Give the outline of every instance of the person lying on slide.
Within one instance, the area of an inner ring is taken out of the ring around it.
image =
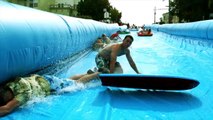
[[[93,50],[98,51],[102,49],[108,45],[109,44],[107,44],[101,41],[103,40],[100,38],[96,39],[98,40],[93,44]]]
[[[131,45],[134,39],[133,38],[131,35],[126,35],[122,43],[118,43],[114,44],[111,45],[106,47],[100,51],[97,55],[95,59],[96,64],[98,69],[103,68],[108,69],[107,73],[123,73],[123,71],[121,65],[117,61],[117,57],[119,56],[126,55],[126,57],[130,65],[136,73],[140,74],[140,73],[137,68],[135,63],[132,58],[130,54],[130,50],[128,49]]]
[[[111,40],[115,42],[115,41],[119,41],[122,40],[120,37],[118,32],[115,33],[110,36],[110,38]]]
[[[101,39],[102,39],[102,43],[109,44],[111,43],[111,40],[105,35],[107,34],[102,34]]]
[[[60,90],[66,87],[77,84],[78,83],[86,83],[94,79],[98,79],[99,73],[101,72],[94,72],[90,73],[77,75],[75,75],[67,79],[62,79],[54,76],[46,75],[41,76],[36,74],[32,75],[28,77],[18,77],[13,81],[9,82],[2,86],[0,86],[0,116],[3,116],[9,113],[10,113],[16,108],[26,103],[27,101],[32,100],[32,97],[45,96],[49,95],[52,93],[60,93]]]

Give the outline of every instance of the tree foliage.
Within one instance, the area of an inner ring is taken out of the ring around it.
[[[111,21],[115,23],[119,23],[122,16],[122,12],[121,14],[117,9],[112,7],[110,11],[111,15]]]
[[[104,17],[104,13],[103,9],[106,8],[108,11],[110,7],[109,1],[108,3],[108,0],[81,0],[78,5],[77,7],[78,15],[81,16],[90,16],[92,19],[97,20],[102,20]]]
[[[116,22],[120,20],[121,16],[121,12],[120,14],[117,9],[112,7],[109,2],[108,0],[81,0],[78,5],[77,7],[78,15],[78,16],[86,18],[91,18],[95,20],[103,20],[104,18],[104,13],[103,9],[105,9],[111,13],[111,17],[112,21],[116,21]]]
[[[184,20],[185,21],[190,22],[197,21],[201,20],[208,19],[209,12],[208,9],[208,0],[174,0],[174,1],[170,3],[170,14],[172,15],[176,15],[178,16],[180,21]]]

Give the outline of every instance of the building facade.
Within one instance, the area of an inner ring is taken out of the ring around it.
[[[81,0],[6,0],[9,2],[25,6],[41,10],[54,13],[70,16],[77,16],[77,6],[80,1]]]
[[[77,16],[77,6],[80,1],[81,0],[55,0],[55,4],[50,5],[49,10],[50,8],[50,12],[57,13],[57,14],[61,14],[69,16]]]

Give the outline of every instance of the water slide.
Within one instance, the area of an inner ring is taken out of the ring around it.
[[[92,20],[88,20],[58,15],[29,8],[1,1],[0,2],[0,40],[1,38],[0,45],[0,54],[1,60],[0,67],[0,82],[3,82],[16,76],[22,76],[27,74],[44,68],[52,64],[75,54],[92,46],[96,39],[104,33],[107,35],[110,35],[118,30],[119,28],[117,24],[107,24],[99,22]]]
[[[153,37],[138,37],[136,32],[130,32],[134,38],[134,42],[130,48],[131,54],[141,73],[147,75],[158,75],[186,77],[198,80],[201,84],[194,89],[182,91],[150,91],[137,89],[109,87],[101,86],[100,81],[95,80],[85,85],[73,86],[66,88],[63,94],[57,95],[52,95],[45,98],[36,98],[7,116],[0,118],[2,120],[24,120],[22,119],[32,120],[37,119],[44,120],[48,119],[53,120],[113,120],[156,120],[160,119],[167,120],[172,120],[177,119],[186,120],[190,119],[197,120],[203,119],[208,120],[212,119],[212,104],[213,92],[211,88],[213,85],[213,66],[212,62],[213,58],[213,41],[212,30],[213,20],[188,23],[157,25],[152,25]],[[30,9],[16,5],[3,2],[0,2],[0,50],[1,82],[7,81],[8,78],[18,75],[23,75],[35,71],[40,74],[52,74],[64,78],[68,77],[72,75],[87,72],[85,71],[96,66],[94,59],[97,52],[90,49],[91,45],[96,37],[103,33],[111,34],[118,27],[113,25],[108,27],[108,25],[94,21],[67,17]],[[117,59],[122,65],[124,73],[135,74],[135,73],[128,64],[125,55]],[[120,35],[122,39],[126,35]],[[32,16],[27,16],[30,14],[35,14]]]

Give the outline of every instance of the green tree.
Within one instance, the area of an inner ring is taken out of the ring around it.
[[[170,14],[172,15],[176,15],[178,16],[180,21],[184,20],[185,21],[190,22],[197,21],[201,20],[208,19],[209,12],[208,9],[208,0],[174,0],[174,1],[170,3],[171,11],[170,9]]]
[[[110,9],[110,4],[108,0],[81,0],[78,5],[77,7],[78,15],[79,16],[90,16],[92,19],[97,20],[103,20],[104,16],[104,12],[103,10],[104,8],[107,9],[108,12]]]
[[[113,22],[119,22],[121,18],[122,14],[123,13],[120,13],[117,9],[112,7],[109,2],[108,0],[81,0],[78,5],[77,8],[79,18],[80,17],[86,18],[90,18],[96,20],[103,20],[104,18],[104,13],[103,9],[105,9],[112,15],[110,15],[112,23]]]
[[[113,7],[112,6],[110,10],[111,16],[111,21],[115,23],[119,23],[122,16],[122,13],[117,10],[117,9]]]

